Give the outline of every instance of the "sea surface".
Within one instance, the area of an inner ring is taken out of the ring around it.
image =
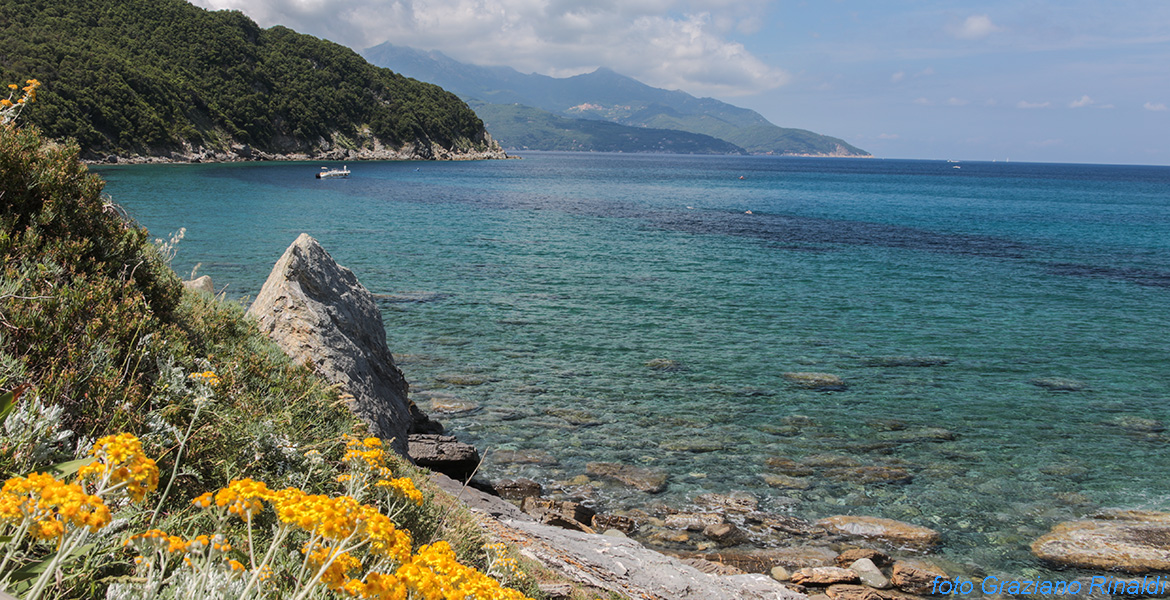
[[[530,153],[513,161],[356,163],[348,180],[315,180],[320,163],[294,163],[101,167],[108,194],[159,238],[186,227],[173,267],[186,277],[196,266],[232,299],[254,297],[280,255],[301,231],[310,233],[378,297],[391,347],[424,410],[433,398],[477,407],[465,414],[438,416],[452,432],[488,452],[487,478],[532,477],[551,491],[568,488],[609,511],[658,503],[685,508],[696,493],[747,490],[761,498],[762,509],[813,518],[845,513],[889,517],[938,529],[945,540],[937,558],[962,576],[1052,574],[1030,556],[1028,544],[1056,523],[1108,507],[1170,510],[1170,506],[1170,304],[1170,167],[804,158]],[[670,488],[656,497],[612,485],[571,487],[591,460],[667,469]],[[805,490],[770,487],[762,476],[775,456],[818,465]],[[913,475],[910,483],[864,484],[828,477],[832,465],[894,466]],[[793,372],[829,373],[846,382],[843,391],[805,390],[783,376]],[[549,464],[509,463],[492,458],[501,450],[525,451]]]

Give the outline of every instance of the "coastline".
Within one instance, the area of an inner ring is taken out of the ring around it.
[[[233,144],[229,151],[199,147],[157,155],[132,154],[128,155],[110,154],[103,157],[82,159],[86,165],[190,164],[249,162],[358,161],[416,160],[421,161],[441,160],[446,161],[506,160],[520,158],[511,156],[497,144],[493,143],[485,150],[453,150],[436,144],[412,143],[398,148],[388,148],[376,143],[374,147],[353,149],[341,148],[304,152],[264,152],[247,145]]]

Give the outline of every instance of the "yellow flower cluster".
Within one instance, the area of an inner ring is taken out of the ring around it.
[[[369,574],[364,584],[350,583],[342,588],[352,596],[366,599],[397,600],[408,598],[407,594],[402,593],[403,586],[412,597],[427,600],[528,600],[521,592],[503,587],[497,580],[459,562],[449,544],[443,540],[420,548],[415,556],[400,566],[393,575]],[[396,584],[393,588],[385,585],[385,581],[392,581]]]
[[[402,477],[391,479],[383,479],[376,482],[375,486],[385,489],[393,495],[400,496],[413,503],[419,506],[423,504],[424,499],[422,494],[415,486],[413,481],[408,477]]]
[[[7,109],[15,108],[25,104],[35,102],[36,98],[36,90],[41,84],[35,79],[28,79],[25,87],[21,88],[16,84],[9,84],[10,93],[8,99],[0,99],[0,107]],[[23,95],[14,101],[12,95],[19,89],[23,91]]]
[[[97,482],[99,491],[120,489],[123,485],[131,500],[137,502],[142,501],[146,494],[157,489],[159,481],[159,470],[154,460],[146,457],[138,438],[128,432],[104,437],[98,440],[90,452],[90,456],[95,456],[98,460],[81,468],[78,472],[78,476],[81,480]]]
[[[311,550],[306,547],[307,563],[313,571],[318,571],[328,562],[329,566],[324,569],[319,581],[332,591],[341,591],[350,580],[349,573],[353,571],[361,569],[362,565],[361,561],[347,552],[335,553],[334,549],[327,546],[320,546]]]
[[[488,552],[489,558],[489,564],[488,569],[489,574],[497,574],[507,580],[522,580],[527,576],[521,569],[516,559],[506,556],[507,550],[507,546],[502,543],[494,543],[492,544],[486,544],[482,547]]]
[[[392,474],[385,464],[385,452],[382,448],[382,443],[380,439],[375,437],[368,437],[362,440],[347,435],[345,438],[347,449],[342,461],[355,470],[363,472],[369,472],[379,477],[388,477]]]
[[[269,489],[266,484],[247,478],[240,480],[234,480],[226,487],[213,494],[208,492],[193,500],[193,504],[198,507],[207,508],[213,503],[220,508],[226,508],[228,512],[246,520],[263,510],[263,501],[271,501],[277,497],[277,493]]]
[[[139,556],[135,557],[135,564],[149,569],[155,566],[164,567],[167,561],[166,555],[182,555],[183,563],[196,570],[226,566],[230,572],[239,572],[247,569],[241,563],[227,558],[226,554],[233,548],[222,535],[216,534],[212,536],[201,535],[188,540],[176,535],[171,535],[159,529],[153,529],[131,536],[123,545],[139,551]],[[150,560],[148,556],[156,557],[157,562]]]
[[[200,373],[193,373],[188,376],[191,379],[204,383],[210,387],[214,387],[218,385],[220,381],[219,377],[213,371],[208,370]]]
[[[26,477],[14,477],[7,480],[0,491],[0,523],[11,525],[29,524],[29,533],[36,539],[45,540],[61,538],[70,526],[74,529],[87,528],[92,533],[106,526],[111,521],[111,515],[103,500],[98,496],[87,494],[80,485],[62,482],[50,474],[33,473]]]

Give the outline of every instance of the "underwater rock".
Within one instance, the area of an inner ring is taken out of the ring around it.
[[[795,385],[803,388],[821,391],[843,391],[849,387],[844,380],[836,375],[827,373],[809,372],[790,372],[782,374],[784,378]]]
[[[881,356],[867,358],[862,361],[868,366],[881,367],[923,367],[944,366],[952,362],[951,358],[939,356]]]
[[[591,476],[612,479],[641,491],[652,494],[659,493],[665,490],[667,485],[668,474],[663,470],[639,467],[617,463],[592,462],[586,464],[586,473]]]
[[[1029,381],[1030,384],[1051,391],[1060,391],[1073,392],[1085,390],[1087,386],[1084,382],[1076,380],[1064,378],[1036,378]]]
[[[721,524],[725,522],[724,515],[717,513],[678,513],[669,515],[665,519],[665,527],[672,529],[678,529],[690,531],[702,531],[708,526]]]
[[[941,536],[937,531],[927,528],[895,520],[875,517],[839,515],[820,520],[815,523],[831,533],[882,542],[898,549],[923,552],[930,549],[941,541]]]
[[[1170,513],[1147,511],[1106,511],[1086,520],[1068,521],[1057,524],[1050,532],[1034,541],[1031,546],[1032,553],[1041,559],[1061,566],[1142,573],[1154,571],[1170,571]]]
[[[728,445],[715,441],[709,441],[698,439],[689,439],[687,440],[678,440],[660,443],[659,447],[665,450],[680,452],[703,453],[716,452],[726,449]]]
[[[788,476],[795,477],[800,477],[812,475],[814,471],[811,467],[785,457],[771,457],[766,459],[765,463],[769,469]]]
[[[506,450],[501,449],[489,452],[488,456],[492,462],[503,464],[531,464],[543,466],[554,466],[558,464],[558,460],[546,451],[534,449]]]
[[[764,482],[771,487],[783,489],[805,490],[813,486],[811,482],[808,478],[791,477],[784,475],[765,473],[760,475]]]
[[[860,467],[863,463],[852,457],[844,454],[825,453],[805,456],[801,462],[806,465],[813,467]]]
[[[453,395],[440,392],[421,392],[413,395],[417,398],[423,400],[429,400],[430,408],[431,412],[450,415],[455,414],[475,412],[481,408],[479,404],[459,398]]]
[[[748,492],[742,491],[734,491],[727,494],[709,493],[696,496],[693,500],[695,504],[729,512],[736,512],[745,513],[757,510],[759,502],[758,498]]]
[[[468,387],[479,386],[489,382],[489,379],[470,374],[454,373],[447,373],[438,375],[434,377],[435,381],[455,386]]]
[[[665,372],[676,372],[684,369],[682,363],[676,360],[659,358],[646,361],[645,366],[653,370]]]
[[[874,484],[903,484],[910,483],[913,477],[910,473],[900,468],[880,466],[861,466],[857,467],[844,467],[832,468],[825,471],[824,476],[830,479],[867,485]]]
[[[898,443],[937,442],[952,441],[956,439],[956,435],[949,430],[943,428],[933,427],[927,427],[925,428],[911,429],[882,432],[877,435],[880,440]]]
[[[1153,433],[1160,433],[1166,430],[1165,426],[1161,421],[1129,415],[1125,415],[1117,417],[1107,422],[1109,424],[1134,433],[1144,434]]]

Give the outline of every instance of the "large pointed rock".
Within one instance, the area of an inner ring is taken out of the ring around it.
[[[308,366],[331,383],[339,384],[348,395],[350,409],[368,425],[372,434],[389,442],[395,451],[405,456],[407,452],[407,436],[412,422],[407,383],[391,356],[382,319],[371,294],[350,270],[337,264],[319,243],[303,232],[282,255],[248,311],[258,322],[260,330],[277,342],[294,361]]]

